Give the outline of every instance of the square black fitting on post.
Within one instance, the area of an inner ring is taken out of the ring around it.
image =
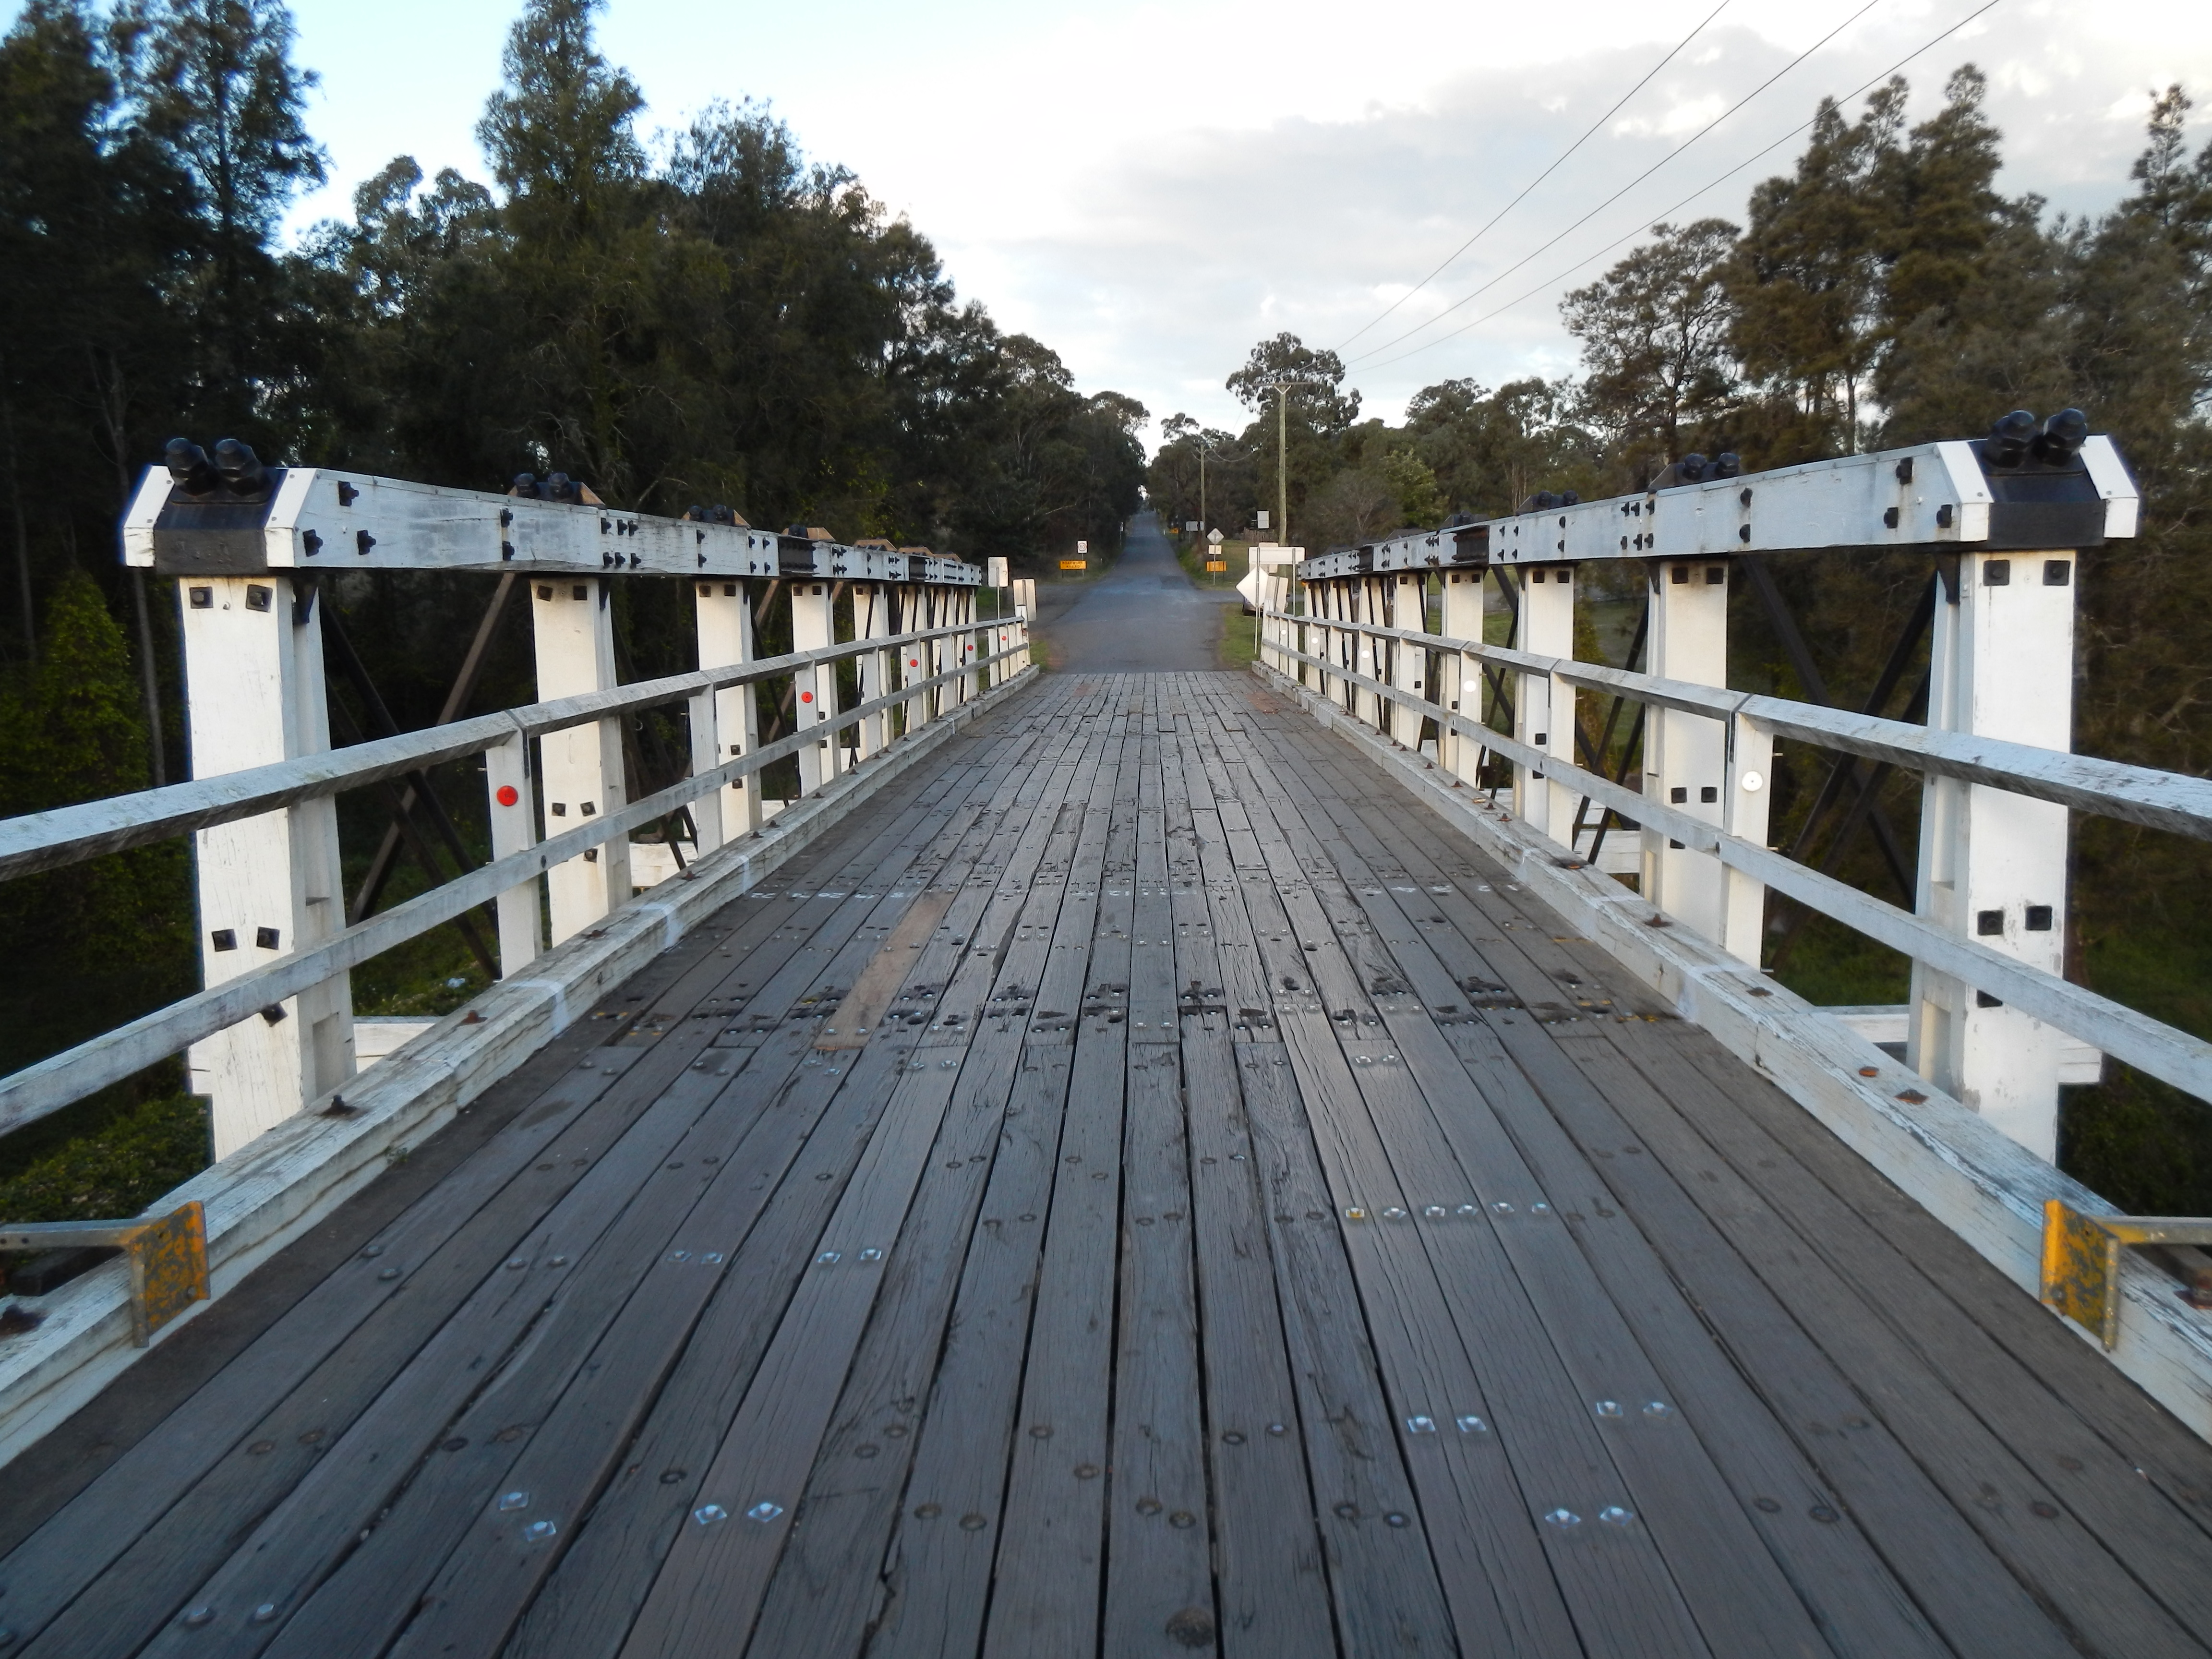
[[[2061,588],[2070,584],[2071,561],[2063,560],[2048,560],[2044,562],[2043,574],[2044,586]]]
[[[1984,565],[1984,581],[1986,586],[2008,586],[2010,581],[2010,561],[2007,559],[1989,559]]]
[[[1687,787],[1675,787],[1670,789],[1670,802],[1674,804],[1686,804],[1688,799]]]
[[[1980,936],[2001,936],[2003,932],[2004,911],[2001,908],[1978,910],[1976,916],[1976,933]]]
[[[272,951],[280,949],[280,932],[276,927],[260,927],[256,929],[256,948]]]
[[[226,951],[237,949],[235,932],[230,929],[219,929],[212,931],[210,937],[211,947],[217,951]]]
[[[1717,787],[1711,786],[1704,786],[1699,788],[1699,799],[1702,804],[1716,804],[1719,799]]]
[[[2045,905],[2029,905],[2025,908],[2024,927],[2027,931],[2045,932],[2053,931],[2054,913],[2052,907]]]

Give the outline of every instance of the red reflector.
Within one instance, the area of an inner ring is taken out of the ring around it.
[[[503,806],[513,806],[518,804],[520,799],[519,793],[513,785],[502,785],[497,789],[495,797],[498,804]]]

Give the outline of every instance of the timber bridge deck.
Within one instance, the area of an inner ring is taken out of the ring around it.
[[[990,710],[846,823],[580,1015],[542,1052],[15,1462],[0,1508],[0,1619],[15,1655],[2152,1655],[2203,1653],[2212,1621],[2212,1449],[1770,1083],[1662,1002],[1341,739],[1243,675],[1060,676]]]

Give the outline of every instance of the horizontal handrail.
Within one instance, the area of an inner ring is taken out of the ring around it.
[[[1028,655],[1027,645],[1018,644],[881,696],[581,825],[471,871],[315,944],[137,1018],[0,1079],[0,1136],[123,1079],[260,1011],[371,959],[605,842],[665,818],[680,807],[858,722],[926,691],[978,673],[995,662]],[[774,660],[799,665],[826,655],[814,653]],[[501,726],[497,735],[508,736],[515,727]],[[708,676],[678,677],[690,683]]]
[[[2132,1066],[2201,1097],[2212,1098],[2212,1044],[2045,971],[2008,957],[1756,844],[1404,690],[1278,641],[1271,649],[1399,706],[1413,708],[1455,732],[1692,849],[1714,855],[1723,863],[1887,946],[1984,990]],[[1380,630],[1415,641],[1437,636]],[[1514,653],[1529,664],[1553,660]]]
[[[2212,780],[1969,733],[1962,733],[1750,692],[1736,691],[1427,633],[1270,610],[1267,615],[1279,621],[1387,639],[1466,656],[1514,671],[1549,676],[1569,684],[1717,720],[1752,719],[1779,736],[1954,780],[1981,784],[2095,814],[2201,839],[2212,840]],[[1340,678],[1347,672],[1342,666],[1322,661],[1315,665]]]
[[[63,866],[395,778],[489,749],[520,735],[526,738],[834,662],[1000,626],[988,620],[790,653],[574,696],[139,793],[64,806],[0,821],[0,879]]]

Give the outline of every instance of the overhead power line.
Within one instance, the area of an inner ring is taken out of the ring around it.
[[[1477,298],[1575,231],[1678,157],[1873,9],[1881,0],[1867,0],[1859,9],[1683,143],[1556,234],[1440,313],[1380,345],[1360,355],[1363,359],[1372,357],[1412,337]]]
[[[1810,119],[1787,131],[1759,150],[1610,243],[1570,264],[1506,302],[1446,333],[1391,358],[1365,365],[1374,370],[1405,361],[1442,344],[1547,291],[1574,272],[1603,257],[1643,234],[1646,222],[1660,222],[1808,130],[1814,123]],[[1984,3],[1837,100],[1841,104],[1856,99],[2002,2],[1986,0]]]
[[[1702,20],[1562,153],[1465,241],[1419,282],[1336,347],[1340,352],[1371,328],[1380,324],[1462,257],[1589,139],[1602,129],[1624,106],[1716,19],[1732,0],[1721,0],[1721,3]]]

